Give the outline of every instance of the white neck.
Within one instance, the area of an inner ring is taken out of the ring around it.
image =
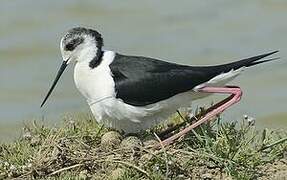
[[[115,97],[115,93],[114,88],[115,84],[112,75],[109,65],[113,62],[115,56],[115,52],[111,51],[104,51],[101,63],[96,67],[92,69],[89,66],[89,62],[87,61],[78,61],[76,64],[74,72],[74,80],[76,85],[79,90],[85,97],[89,102],[95,102],[101,99],[108,97]]]
[[[88,44],[80,48],[76,54],[76,61],[79,62],[90,62],[95,56],[96,58],[98,48],[97,48],[95,44]]]

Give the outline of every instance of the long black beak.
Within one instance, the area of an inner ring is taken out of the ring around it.
[[[57,75],[52,85],[43,101],[40,107],[42,107],[45,103],[48,98],[52,92],[58,81],[64,71],[68,64],[68,62],[67,64],[68,60],[64,61],[63,61],[62,65],[61,65],[59,70],[58,71]]]

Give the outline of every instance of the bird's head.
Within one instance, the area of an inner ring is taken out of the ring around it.
[[[95,30],[81,27],[77,27],[69,30],[62,38],[60,43],[60,47],[63,60],[62,64],[59,69],[56,77],[52,84],[52,85],[42,103],[41,107],[43,106],[55,87],[60,77],[69,63],[74,61],[79,63],[82,62],[87,62],[90,68],[94,68],[100,63],[102,55],[103,40],[100,33]]]
[[[100,33],[99,33],[95,30],[81,27],[77,27],[69,30],[62,38],[60,43],[60,47],[63,60],[67,62],[67,64],[68,64],[73,61],[77,62],[86,61],[91,62],[96,56],[100,55],[96,53],[101,53],[103,44],[103,40]]]

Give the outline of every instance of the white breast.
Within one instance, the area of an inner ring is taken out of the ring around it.
[[[109,66],[109,65],[112,61],[115,55],[113,52],[109,51],[104,53],[103,58],[103,59],[100,65],[93,69],[92,70],[89,66],[89,62],[87,61],[83,61],[79,62],[75,65],[74,74],[74,79],[76,86],[83,95],[87,100],[89,102],[96,101],[102,99],[106,97],[115,97],[114,86],[115,85],[113,80]]]

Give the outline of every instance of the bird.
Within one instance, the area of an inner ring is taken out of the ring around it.
[[[113,51],[103,49],[104,43],[102,35],[96,30],[84,27],[75,27],[68,30],[61,39],[60,44],[61,53],[63,60],[55,79],[41,105],[42,108],[55,87],[59,79],[68,65],[74,62],[74,81],[77,88],[85,98],[95,119],[104,126],[128,133],[136,133],[154,126],[166,119],[180,108],[189,107],[193,101],[203,98],[215,93],[226,94],[230,94],[229,97],[214,105],[204,117],[195,123],[163,141],[164,144],[169,144],[179,137],[212,118],[239,101],[242,95],[241,87],[235,86],[227,86],[226,84],[243,72],[243,70],[252,66],[277,59],[277,58],[262,59],[279,51],[274,51],[224,64],[205,66],[193,66],[173,63],[153,58],[141,56],[126,55]]]

